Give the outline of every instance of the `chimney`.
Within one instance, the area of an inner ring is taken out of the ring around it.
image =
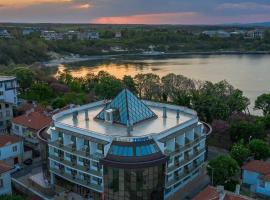
[[[167,108],[165,107],[163,107],[163,118],[167,118]]]
[[[219,200],[224,200],[225,197],[225,193],[224,186],[217,186],[217,191],[219,194]]]
[[[85,121],[89,121],[89,119],[88,110],[85,110]]]
[[[180,110],[178,109],[177,111],[176,118],[179,119],[180,119]]]

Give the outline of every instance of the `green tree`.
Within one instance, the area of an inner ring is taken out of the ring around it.
[[[53,109],[61,108],[65,106],[67,103],[65,98],[61,97],[57,97],[57,98],[53,100],[51,105]]]
[[[192,94],[195,89],[195,85],[194,81],[184,76],[180,75],[176,75],[172,73],[165,76],[161,78],[162,86],[163,100],[168,101],[168,100],[173,102],[176,104],[190,107],[191,105],[191,100]]]
[[[99,79],[99,81],[97,85],[96,83],[94,90],[95,94],[101,98],[110,99],[116,96],[123,88],[123,86],[122,81],[113,76],[109,75],[110,76],[105,75],[105,76],[102,75]]]
[[[240,169],[236,160],[235,160],[228,155],[221,155],[216,158],[210,161],[207,168],[208,175],[211,177],[213,174],[213,184],[216,185],[223,185],[226,187],[228,183],[230,183],[234,180],[238,180]]]
[[[212,120],[217,119],[227,120],[230,115],[235,112],[240,112],[245,110],[249,104],[249,100],[243,96],[243,94],[240,90],[234,89],[232,85],[231,85],[226,81],[221,81],[217,83],[213,84],[213,83],[207,81],[201,85],[199,89],[198,89],[193,93],[192,102],[193,107],[198,113],[201,118],[209,122],[212,122]]]
[[[242,140],[243,139],[245,143],[248,143],[250,139],[251,138],[255,139],[256,138],[261,139],[265,137],[265,134],[264,123],[260,121],[236,121],[231,124],[229,129],[231,140],[234,142],[238,142]]]
[[[20,90],[21,88],[24,93],[26,89],[30,88],[33,83],[35,78],[35,74],[34,74],[33,70],[30,69],[26,67],[21,67],[14,69],[11,73],[15,75],[17,78],[17,80],[20,86]]]
[[[257,98],[255,101],[255,109],[260,109],[262,110],[264,115],[270,114],[270,94],[263,94],[258,97]]]
[[[37,82],[32,85],[26,95],[26,98],[30,100],[34,100],[45,104],[48,104],[49,102],[54,96],[53,90],[51,89],[47,83]]]
[[[125,88],[129,89],[131,91],[136,94],[137,92],[136,85],[133,78],[130,76],[125,75],[122,80]]]
[[[249,148],[246,147],[243,143],[244,142],[240,142],[238,143],[233,145],[231,150],[230,153],[231,157],[237,161],[240,167],[241,166],[242,166],[245,161],[247,160],[250,155],[250,151]]]
[[[152,73],[149,73],[145,74],[137,74],[134,78],[135,82],[137,86],[138,94],[139,92],[139,97],[142,98],[149,100],[159,100],[161,96],[161,92],[160,77],[157,75]]]
[[[249,148],[251,152],[251,153],[254,157],[255,159],[259,160],[263,159],[267,159],[270,155],[270,148],[267,142],[264,141],[259,139],[255,139],[251,140],[251,141],[249,145]]]
[[[0,200],[25,200],[28,198],[22,197],[24,196],[14,195],[2,195],[4,196],[0,196]]]

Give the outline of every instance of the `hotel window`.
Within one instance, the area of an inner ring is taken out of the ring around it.
[[[4,94],[3,91],[0,91],[0,96]],[[1,86],[0,85],[0,87],[1,87]]]
[[[0,179],[0,188],[2,188],[4,186],[3,179]]]
[[[5,108],[9,108],[9,104],[5,104]]]
[[[2,112],[0,112],[0,118],[4,117],[3,116]]]
[[[4,122],[2,121],[0,121],[0,127],[4,125]]]
[[[13,152],[17,152],[17,146],[13,146],[12,148]]]

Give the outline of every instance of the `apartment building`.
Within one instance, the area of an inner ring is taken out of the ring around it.
[[[101,101],[66,110],[53,116],[53,124],[48,131],[50,136],[49,143],[49,165],[51,176],[51,183],[64,185],[85,197],[92,199],[120,200],[125,199],[169,199],[176,192],[180,190],[188,183],[196,178],[204,172],[206,146],[205,141],[207,136],[211,131],[211,127],[204,123],[200,122],[195,111],[184,107],[149,101],[142,101],[126,89],[121,92],[111,101]]]
[[[8,76],[0,76],[0,133],[5,133],[7,132],[7,128],[11,125],[11,120],[13,116],[13,106],[16,106],[17,104],[17,90],[18,86],[17,82],[16,77]]]

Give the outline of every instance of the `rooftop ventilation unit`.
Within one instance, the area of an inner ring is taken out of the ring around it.
[[[105,113],[105,121],[111,123],[113,123],[115,119],[117,111],[116,113],[117,110],[115,109],[106,109],[104,115]]]

